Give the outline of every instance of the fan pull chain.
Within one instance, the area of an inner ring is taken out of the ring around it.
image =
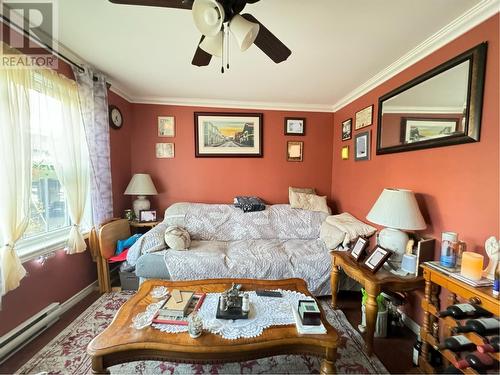
[[[227,56],[226,60],[227,66],[226,66],[229,71],[230,49],[230,37],[228,24],[225,25],[226,44],[227,52]]]
[[[224,32],[222,38],[221,44],[222,42],[222,48],[221,65],[221,73],[224,74],[224,53],[225,47],[224,49],[225,44],[224,42],[225,36]]]

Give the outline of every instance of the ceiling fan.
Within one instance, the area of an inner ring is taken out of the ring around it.
[[[202,35],[192,61],[194,66],[208,66],[213,56],[224,57],[224,52],[228,60],[229,42],[229,31],[235,38],[242,52],[254,44],[276,63],[284,62],[291,54],[290,49],[284,44],[252,15],[247,13],[240,15],[246,5],[255,3],[261,0],[108,0],[113,3],[120,4],[163,7],[192,10],[193,19],[196,26]],[[224,72],[224,66],[221,71]]]

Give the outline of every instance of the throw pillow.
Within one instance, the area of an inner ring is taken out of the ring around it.
[[[165,242],[170,249],[174,250],[186,250],[190,247],[191,241],[189,233],[186,229],[178,226],[170,226],[166,229],[164,239],[165,237]]]
[[[291,205],[292,197],[293,193],[301,193],[312,194],[316,194],[315,189],[313,188],[305,188],[289,187],[289,202]]]
[[[316,211],[327,213],[329,213],[329,210],[326,199],[326,196],[319,196],[314,194],[300,193],[292,192],[292,198],[290,201],[290,206],[293,208],[298,208],[307,210]]]
[[[321,224],[320,235],[320,239],[324,241],[326,246],[329,250],[336,249],[340,245],[341,245],[346,235],[346,234],[336,227],[332,225],[325,221]]]

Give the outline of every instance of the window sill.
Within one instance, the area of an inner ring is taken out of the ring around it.
[[[64,249],[66,244],[69,232],[69,228],[60,232],[48,238],[35,238],[22,241],[16,248],[16,250],[20,259],[21,263],[29,262],[41,256],[55,251]],[[84,239],[88,239],[91,231],[87,230],[83,232]]]

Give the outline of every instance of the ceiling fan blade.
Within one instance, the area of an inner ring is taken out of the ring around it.
[[[257,2],[261,0],[246,0],[246,3],[252,4]]]
[[[203,36],[202,36],[192,60],[192,65],[198,66],[200,67],[209,65],[210,61],[211,61],[212,55],[206,52],[202,49],[200,47],[201,42],[203,41],[205,37]]]
[[[190,10],[193,4],[193,0],[109,0],[111,3],[129,5],[151,6],[171,8],[185,9]]]
[[[241,16],[249,21],[256,23],[260,25],[260,29],[256,39],[255,38],[254,44],[276,63],[279,63],[286,60],[292,53],[290,49],[285,45],[273,34],[253,16],[249,14],[244,14]]]

